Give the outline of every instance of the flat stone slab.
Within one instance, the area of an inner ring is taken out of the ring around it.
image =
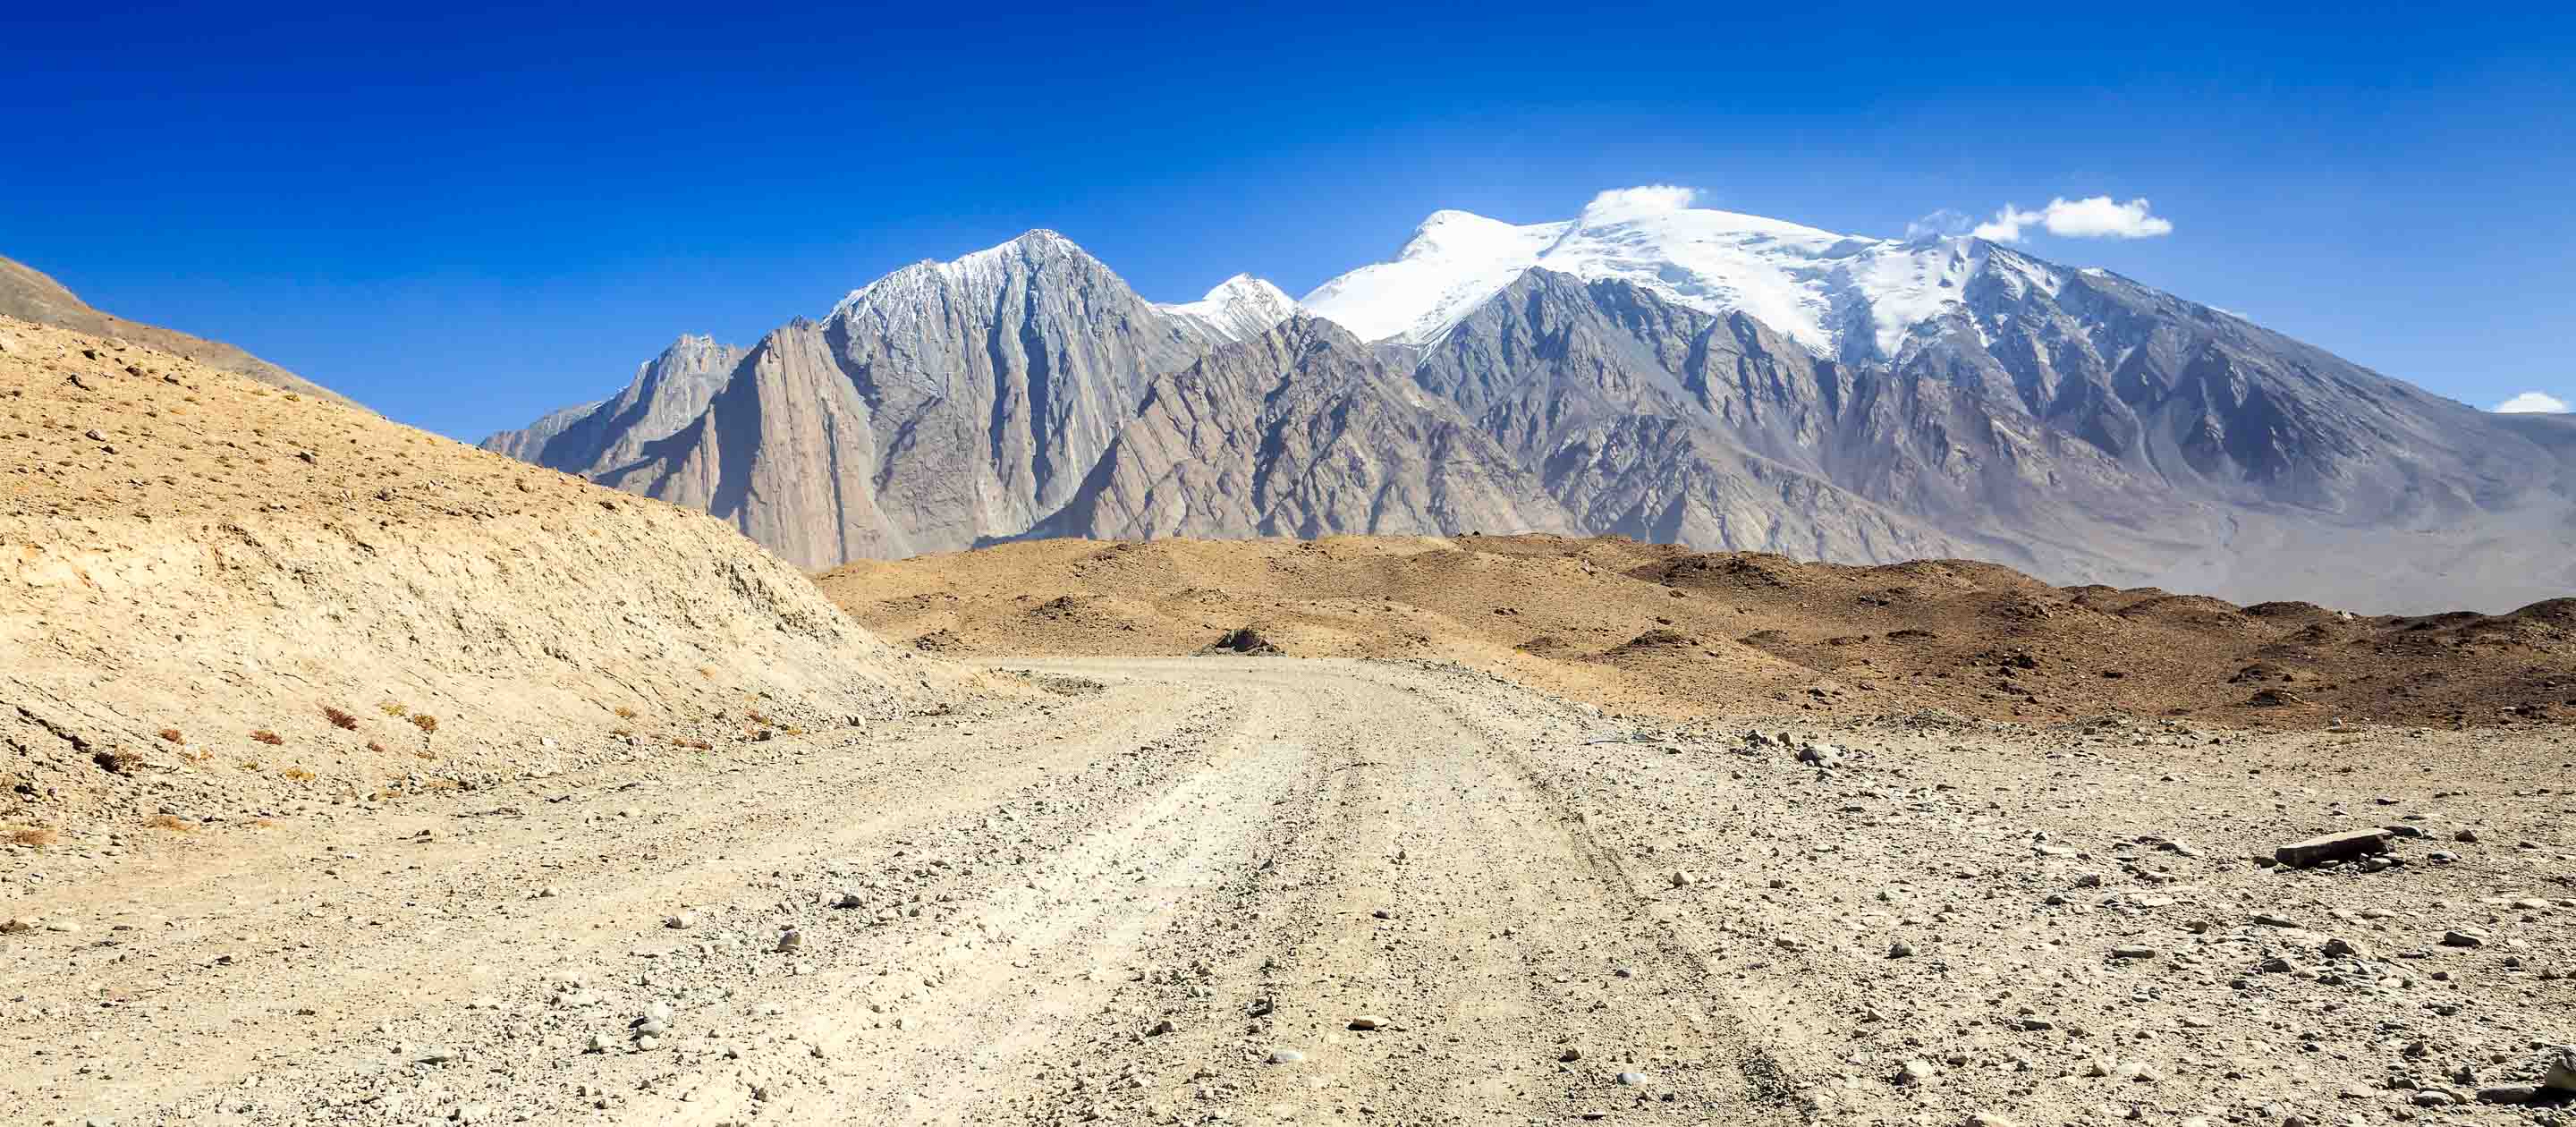
[[[2278,847],[2274,858],[2281,864],[2293,867],[2307,867],[2322,863],[2389,851],[2392,836],[2384,830],[2373,828],[2323,836]]]

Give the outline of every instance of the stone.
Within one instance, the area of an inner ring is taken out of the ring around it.
[[[1914,947],[1902,941],[1891,943],[1886,956],[1892,959],[1912,957],[1916,952]]]
[[[2576,1049],[2566,1049],[2556,1054],[2542,1081],[2543,1086],[2555,1091],[2576,1093]]]
[[[1635,1087],[1640,1087],[1649,1083],[1646,1074],[1630,1071],[1622,1071],[1616,1075],[1616,1081],[1620,1086]]]
[[[2464,928],[2455,930],[2446,930],[2440,942],[2445,946],[2464,948],[2474,948],[2484,946],[2488,935],[2481,929],[2473,928]]]
[[[1937,1070],[1930,1062],[1918,1058],[1905,1061],[1893,1078],[1893,1082],[1901,1086],[1919,1085],[1934,1078],[1937,1074]]]
[[[2529,1102],[2538,1095],[2541,1090],[2538,1086],[2526,1084],[2513,1084],[2487,1087],[2477,1090],[2475,1097],[2478,1102],[2494,1104],[2520,1104]]]
[[[1371,1015],[1363,1015],[1351,1019],[1348,1024],[1348,1029],[1363,1031],[1375,1031],[1387,1028],[1390,1023],[1382,1017]]]
[[[2329,861],[2342,860],[2389,851],[2392,838],[2384,829],[2372,828],[2322,836],[2280,846],[2275,850],[2274,857],[2282,865],[2301,868],[2310,867]]]
[[[2112,958],[2124,960],[2140,960],[2154,958],[2158,952],[2154,948],[2140,945],[2126,945],[2113,948]]]
[[[1269,1056],[1269,1063],[1276,1065],[1284,1065],[1301,1063],[1306,1059],[1304,1054],[1298,1050],[1286,1048],[1272,1050]]]
[[[774,951],[778,953],[791,953],[803,950],[805,946],[805,939],[801,931],[791,928],[782,932],[775,943]]]
[[[1567,1047],[1561,1051],[1557,1059],[1561,1062],[1570,1063],[1581,1060],[1581,1051],[1574,1047]]]
[[[2374,958],[2368,946],[2357,941],[2335,936],[2320,947],[2322,954],[2328,957],[2349,957],[2367,960]]]
[[[662,925],[666,928],[677,930],[687,929],[694,926],[694,917],[687,913],[678,913],[665,918]]]

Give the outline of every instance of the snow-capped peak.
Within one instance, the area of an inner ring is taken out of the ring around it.
[[[832,309],[832,315],[840,315],[870,300],[914,294],[925,286],[936,284],[957,285],[993,280],[1006,273],[1013,261],[1049,258],[1065,254],[1085,254],[1077,244],[1054,230],[1041,228],[1030,230],[1008,241],[943,262],[925,259],[903,267],[849,293]]]
[[[1265,333],[1296,313],[1299,305],[1275,285],[1247,274],[1238,274],[1218,284],[1196,302],[1156,305],[1159,310],[1180,320],[1214,340],[1230,343]]]
[[[1952,237],[1907,241],[1842,235],[1775,219],[1690,206],[1694,192],[1654,185],[1601,193],[1573,220],[1520,226],[1460,211],[1438,211],[1423,222],[1394,260],[1355,269],[1318,287],[1301,303],[1309,313],[1339,323],[1364,339],[1430,343],[1530,268],[1545,268],[1584,278],[1626,280],[1681,306],[1719,314],[1739,310],[1821,354],[1894,356],[1913,327],[1959,305],[1966,280],[1986,267],[1991,247],[1979,239]],[[2028,273],[2036,262],[2011,255],[2018,282],[2042,284]]]

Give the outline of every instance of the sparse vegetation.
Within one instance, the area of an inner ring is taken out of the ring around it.
[[[144,823],[147,827],[181,833],[193,832],[194,826],[178,816],[167,813],[160,813],[147,818]]]
[[[279,776],[290,781],[301,782],[309,782],[317,777],[314,772],[300,767],[290,767],[279,771]]]
[[[639,715],[638,711],[630,706],[621,705],[615,708],[614,712],[619,718],[627,720],[635,720]]]
[[[11,844],[26,847],[41,847],[53,845],[59,840],[59,835],[53,829],[42,827],[13,827],[6,831],[5,837]]]
[[[386,753],[386,749],[380,741],[371,740],[365,745],[368,751],[378,754],[382,754]]]
[[[175,728],[164,728],[157,733],[160,738],[170,743],[177,744],[185,742],[181,732]]]
[[[272,746],[280,746],[285,742],[283,738],[272,730],[262,729],[252,733],[250,738],[257,742]]]
[[[410,722],[426,735],[435,733],[439,724],[438,719],[433,715],[425,713],[415,713],[410,716]]]
[[[359,724],[356,716],[337,707],[325,705],[323,709],[326,718],[335,726],[345,730],[355,730]]]
[[[407,707],[397,702],[387,701],[379,705],[380,710],[390,717],[400,718],[407,714]]]

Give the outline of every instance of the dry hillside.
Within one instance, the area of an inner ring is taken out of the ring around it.
[[[233,345],[119,317],[94,308],[50,276],[18,262],[0,256],[0,317],[133,343],[300,395],[346,402],[343,397]]]
[[[252,819],[305,802],[350,802],[557,770],[605,758],[692,753],[803,726],[864,724],[937,663],[893,652],[843,617],[801,576],[708,516],[607,490],[146,347],[0,317],[0,654],[0,830],[37,839],[104,818]]]
[[[1617,538],[1513,537],[1146,542],[1042,541],[894,562],[857,562],[821,576],[824,591],[880,635],[929,651],[978,654],[1163,655],[1196,653],[1243,626],[1286,655],[1449,659],[1581,698],[1668,715],[1800,712],[1858,717],[1938,706],[1986,718],[2055,721],[2114,711],[2256,726],[2314,727],[2338,720],[2425,724],[2515,722],[2576,714],[2576,599],[2554,599],[2501,615],[2357,616],[2301,602],[2242,606],[2149,588],[2054,587],[1998,565],[1946,559],[1867,567],[1804,563],[1762,553],[1705,553]]]

